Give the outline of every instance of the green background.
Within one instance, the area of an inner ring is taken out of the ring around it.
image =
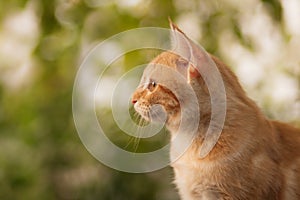
[[[89,50],[98,43],[117,33],[134,28],[151,26],[168,28],[168,20],[169,16],[200,43],[210,52],[220,57],[236,71],[250,96],[255,99],[270,118],[276,118],[299,125],[299,103],[300,72],[299,68],[300,33],[294,25],[288,25],[293,20],[300,21],[287,15],[293,6],[287,6],[282,1],[270,0],[240,1],[228,0],[224,1],[196,0],[185,1],[181,0],[130,0],[107,1],[95,0],[48,0],[1,0],[0,6],[0,199],[6,200],[25,199],[99,199],[103,200],[150,199],[179,199],[173,182],[173,174],[170,166],[156,172],[144,174],[130,174],[116,171],[103,165],[91,156],[80,141],[76,131],[72,116],[72,92],[73,84],[78,67]],[[128,69],[150,60],[154,53],[147,54],[130,53],[124,56],[122,68]],[[247,75],[237,64],[249,62],[251,68],[251,61],[261,67],[259,78],[255,73]],[[113,122],[108,121],[114,137],[121,134]],[[271,38],[270,51],[266,46],[267,38]],[[254,78],[244,82],[242,77],[249,76]],[[141,143],[139,148],[146,148],[146,144]],[[249,29],[257,25],[257,31]],[[300,6],[297,2],[295,6]]]

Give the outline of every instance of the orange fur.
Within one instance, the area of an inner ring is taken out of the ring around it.
[[[197,136],[187,151],[176,162],[172,163],[175,173],[175,181],[182,199],[188,200],[197,199],[230,199],[234,200],[247,199],[268,199],[287,200],[300,199],[300,130],[289,125],[267,119],[253,101],[247,97],[237,78],[228,67],[215,57],[210,55],[220,72],[224,82],[227,97],[226,118],[222,133],[217,143],[211,152],[204,158],[199,158],[199,149],[203,142],[203,138],[209,124],[211,113],[210,96],[204,81],[200,75],[192,71],[190,83],[196,93],[201,113],[201,119]],[[168,117],[166,124],[172,135],[176,132],[180,123],[180,103],[174,92],[165,87],[158,82],[155,88],[151,91],[146,87],[140,86],[133,95],[136,110],[145,118],[149,120],[144,112],[149,112],[151,105],[158,104],[162,105]],[[159,64],[179,71],[178,63],[181,58],[172,52],[164,52],[153,60],[151,64]],[[171,146],[171,153],[175,150]]]

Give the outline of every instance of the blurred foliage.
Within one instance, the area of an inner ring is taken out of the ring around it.
[[[227,1],[191,0],[193,1],[168,0],[128,1],[128,3],[139,2],[135,5],[127,5],[125,0],[114,1],[70,0],[43,1],[33,0],[2,0],[0,4],[0,33],[4,33],[10,24],[9,18],[28,9],[35,14],[37,26],[36,37],[33,42],[33,49],[29,53],[28,58],[32,67],[30,72],[25,81],[14,78],[13,74],[17,71],[19,66],[9,66],[8,61],[1,57],[0,76],[0,187],[0,199],[6,200],[25,199],[102,199],[107,200],[146,199],[178,199],[178,195],[172,183],[172,170],[168,168],[153,173],[143,174],[129,174],[115,171],[102,165],[91,156],[84,147],[77,135],[72,116],[72,88],[78,66],[87,52],[96,42],[101,41],[115,34],[128,29],[147,26],[168,27],[168,16],[176,20],[192,12],[197,14],[201,21],[202,37],[201,42],[209,51],[222,57],[218,41],[222,35],[218,34],[225,30],[233,32],[236,39],[246,48],[255,51],[252,39],[241,31],[238,13],[244,12]],[[287,34],[283,25],[282,6],[280,1],[274,0],[260,0],[261,5],[266,8],[273,23],[278,24],[281,33]],[[148,59],[141,59],[129,54],[125,56],[124,69],[127,69]],[[12,55],[19,55],[21,44],[13,47]],[[299,71],[289,75],[299,81]],[[112,136],[117,137],[119,130],[111,127],[113,131]],[[267,103],[264,107],[268,114],[272,116],[267,109],[273,104]],[[25,30],[27,24],[18,24]],[[142,142],[141,146],[147,149],[147,145]],[[6,36],[1,35],[3,42]],[[23,35],[21,30],[17,35]],[[17,86],[13,85],[20,80]]]

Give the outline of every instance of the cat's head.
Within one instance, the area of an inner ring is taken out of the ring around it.
[[[182,121],[183,108],[186,108],[184,112],[190,119],[195,118],[194,116],[199,114],[199,100],[205,102],[210,103],[206,83],[206,74],[210,71],[211,65],[215,65],[208,53],[189,39],[177,26],[170,22],[172,31],[171,34],[171,39],[173,47],[171,51],[166,51],[157,56],[145,69],[140,84],[132,96],[132,102],[136,111],[145,119],[149,121],[166,121],[167,126],[173,127],[177,127]],[[211,106],[209,105],[202,105],[204,109]]]
[[[132,98],[132,102],[136,111],[145,119],[149,121],[161,121],[166,120],[175,122],[179,116],[180,110],[180,100],[174,92],[175,88],[167,87],[168,83],[174,85],[172,86],[178,85],[177,87],[179,88],[176,71],[175,71],[180,60],[179,56],[171,52],[164,52],[156,57],[147,67],[144,71],[143,76],[141,82],[139,86],[134,93]]]

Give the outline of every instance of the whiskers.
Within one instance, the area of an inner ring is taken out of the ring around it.
[[[153,137],[155,135],[161,131],[164,128],[163,123],[166,119],[165,118],[158,109],[151,109],[151,111],[146,110],[142,110],[142,114],[139,113],[141,112],[136,112],[133,108],[132,111],[132,119],[136,125],[130,130],[134,131],[134,134],[130,135],[128,140],[126,144],[123,149],[136,153],[150,148],[153,149],[153,147],[157,145],[157,136]],[[150,142],[155,143],[154,146],[144,146],[140,146],[141,141],[145,140],[146,137]],[[159,139],[159,143],[163,143],[163,139],[161,142]],[[142,150],[138,148],[143,147]]]
[[[131,144],[133,144],[132,147],[134,153],[136,153],[138,149],[143,131],[142,127],[146,126],[149,122],[146,121],[139,113],[135,112],[133,114],[133,119],[136,123],[137,124],[137,128],[136,131],[135,136],[130,136],[130,137],[127,143],[124,148],[124,149],[128,149],[129,148]]]

